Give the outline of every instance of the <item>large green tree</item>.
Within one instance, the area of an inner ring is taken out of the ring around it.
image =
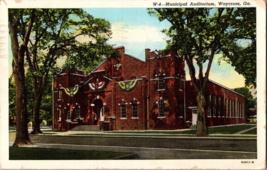
[[[33,125],[33,129],[32,133],[41,133],[40,128],[40,107],[44,89],[49,73],[56,69],[56,63],[59,58],[67,57],[68,65],[83,67],[97,58],[105,54],[108,56],[113,53],[112,47],[105,43],[111,34],[110,29],[110,25],[108,21],[98,18],[94,18],[80,9],[9,9],[9,26],[13,57],[13,72],[16,88],[17,127],[17,134],[14,146],[18,146],[31,143],[28,136],[27,121],[28,119],[27,114],[25,86],[25,73],[24,66],[28,67],[32,74],[34,95]],[[25,55],[27,63],[25,66]]]
[[[224,57],[229,57],[230,60],[233,60],[233,65],[237,63],[234,60],[235,54],[233,53],[236,49],[243,54],[246,48],[241,46],[237,41],[251,38],[249,35],[255,34],[255,24],[246,23],[247,29],[242,25],[242,21],[245,16],[247,16],[246,11],[236,8],[156,8],[154,9],[149,9],[149,13],[155,15],[160,21],[167,20],[172,24],[168,30],[162,30],[170,37],[167,48],[172,48],[176,49],[180,57],[185,60],[189,70],[190,77],[197,94],[198,111],[197,122],[197,129],[196,136],[208,136],[208,133],[206,125],[206,113],[205,109],[206,103],[205,95],[209,76],[212,63],[215,55],[222,53]],[[198,66],[198,77],[196,77],[196,69],[193,63],[194,60]],[[207,63],[207,67],[205,73],[204,72],[203,63]],[[257,21],[252,19],[251,23],[255,23]],[[247,10],[254,10],[254,7]],[[237,58],[239,59],[241,54]],[[256,49],[252,49],[252,51]]]

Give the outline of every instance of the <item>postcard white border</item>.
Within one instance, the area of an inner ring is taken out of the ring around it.
[[[251,7],[257,7],[257,104],[258,114],[257,145],[258,159],[249,159],[250,161],[254,160],[254,164],[241,164],[242,159],[219,159],[215,160],[209,159],[202,160],[196,159],[190,159],[184,160],[180,159],[174,160],[125,160],[121,161],[117,160],[99,160],[95,161],[91,160],[72,161],[68,160],[64,161],[56,161],[52,160],[46,161],[12,161],[8,160],[9,149],[8,134],[8,69],[8,27],[7,16],[8,8],[80,8],[85,7],[92,8],[96,7],[100,8],[111,7],[122,7],[126,8],[141,7],[153,7],[153,2],[177,2],[172,0],[168,1],[162,0],[154,0],[138,1],[130,0],[126,1],[120,0],[107,1],[97,0],[99,1],[91,0],[24,0],[0,0],[0,66],[1,70],[0,77],[0,122],[0,148],[1,153],[0,160],[0,168],[3,169],[81,169],[163,169],[265,169],[266,155],[265,150],[266,152],[266,121],[266,100],[266,51],[266,32],[265,28],[266,24],[266,5],[264,0],[246,1],[251,3]],[[218,1],[209,1],[199,0],[198,2],[227,2],[224,0]],[[238,0],[234,1],[229,2],[240,2],[242,6],[240,7],[249,7],[243,5],[243,1]],[[195,2],[197,1],[185,1],[181,0],[178,2]]]

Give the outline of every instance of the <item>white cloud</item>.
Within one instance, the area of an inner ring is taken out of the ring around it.
[[[111,38],[110,42],[130,42],[134,43],[139,42],[144,42],[144,43],[150,40],[154,41],[155,42],[160,42],[164,41],[165,37],[164,33],[160,32],[160,31],[157,27],[145,26],[140,25],[140,26],[127,25],[126,23],[121,22],[112,25],[111,28],[113,34],[112,35],[112,40]]]
[[[127,54],[129,54],[144,60],[145,56],[144,56],[145,51],[143,50],[146,48],[150,48],[151,50],[160,49],[164,49],[166,46],[166,36],[159,28],[145,25],[127,25],[127,24],[123,22],[119,22],[114,24],[111,26],[112,33],[111,37],[113,37],[107,42],[111,45],[120,46],[124,46]]]

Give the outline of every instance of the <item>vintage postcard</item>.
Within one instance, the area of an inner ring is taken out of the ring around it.
[[[108,1],[58,0],[54,1],[36,0],[0,0],[0,51],[1,79],[0,88],[1,100],[0,104],[1,146],[0,168],[5,169],[220,169],[266,169],[266,163],[266,39],[266,2],[261,0],[251,1],[238,0],[234,1],[157,1],[153,0],[143,1]]]

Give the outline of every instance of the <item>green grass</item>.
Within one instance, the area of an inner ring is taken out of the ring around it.
[[[255,124],[256,125],[258,123],[254,122],[248,122],[245,124]]]
[[[257,135],[257,128],[250,130],[244,133],[241,134],[252,134]]]
[[[129,153],[111,152],[92,151],[76,150],[71,150],[55,149],[35,148],[28,148],[24,147],[20,148],[20,147],[15,148],[10,146],[9,151],[10,152],[9,159],[12,160],[81,160],[102,159],[113,159],[129,155]]]
[[[232,126],[216,127],[208,128],[208,133],[211,134],[234,134],[239,132],[243,130],[249,129],[250,128],[254,126],[248,125],[239,125],[237,126]],[[184,131],[178,132],[181,134],[195,134],[196,132],[196,130],[190,130],[188,131]]]
[[[9,127],[9,130],[15,130],[17,129],[13,127]]]

